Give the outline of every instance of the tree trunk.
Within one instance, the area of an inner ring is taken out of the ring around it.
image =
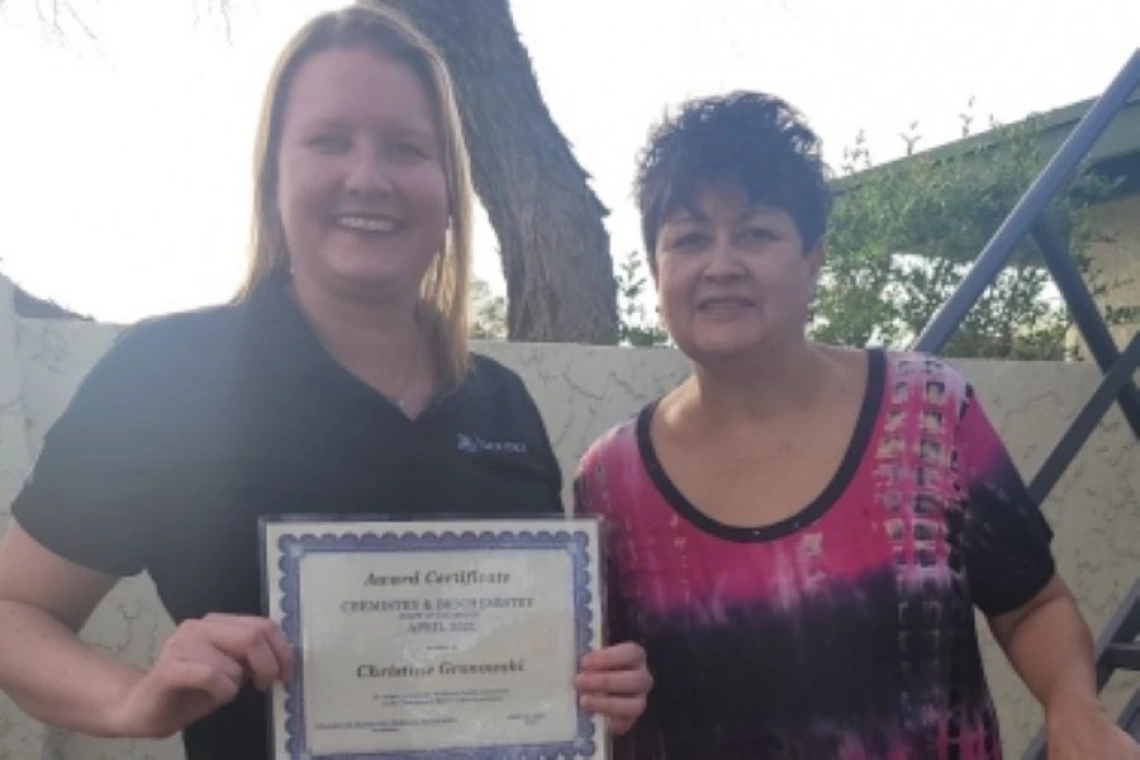
[[[602,222],[608,212],[588,185],[589,179],[544,105],[528,55],[517,32],[506,0],[385,0],[412,20],[443,52],[455,82],[470,154],[474,185],[498,237],[508,294],[508,336],[510,340],[616,344],[618,323],[616,287],[607,231]]]

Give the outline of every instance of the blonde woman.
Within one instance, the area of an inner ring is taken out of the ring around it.
[[[539,414],[518,376],[486,358],[469,356],[467,342],[471,199],[467,160],[450,79],[439,56],[420,34],[394,14],[359,6],[314,18],[288,45],[270,82],[258,136],[252,269],[238,300],[223,306],[153,320],[128,331],[86,378],[69,407],[48,435],[34,473],[12,507],[15,518],[0,549],[0,687],[38,720],[80,732],[104,736],[159,737],[182,731],[189,759],[268,758],[264,688],[288,675],[292,655],[281,631],[261,616],[257,527],[259,515],[331,511],[393,514],[558,512],[561,477]],[[75,634],[117,578],[147,571],[178,628],[146,672],[80,642]],[[627,731],[644,706],[650,681],[641,648],[625,643],[588,654],[577,682],[585,709],[605,715],[616,733]]]

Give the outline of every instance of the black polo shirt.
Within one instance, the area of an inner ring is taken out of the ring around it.
[[[539,413],[519,377],[486,357],[475,357],[470,371],[456,389],[437,399],[414,421],[330,358],[287,293],[283,276],[265,282],[246,302],[151,320],[127,330],[84,380],[68,408],[48,433],[41,456],[12,509],[21,526],[47,548],[77,563],[120,577],[148,571],[168,612],[176,622],[214,612],[261,614],[257,517],[285,513],[360,513],[398,516],[475,513],[481,515],[535,514],[560,511],[561,476]],[[247,688],[234,703],[186,730],[184,737],[189,758],[267,758],[267,700],[263,694]]]

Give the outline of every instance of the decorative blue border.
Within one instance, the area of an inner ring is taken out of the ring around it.
[[[452,532],[361,533],[284,534],[277,540],[280,551],[282,629],[293,646],[295,659],[292,678],[286,683],[284,704],[287,757],[291,760],[419,760],[430,758],[445,760],[544,760],[550,758],[587,758],[596,756],[595,724],[589,713],[579,707],[577,733],[571,740],[557,743],[463,748],[445,750],[313,755],[309,752],[305,726],[304,680],[301,633],[300,564],[304,557],[313,554],[371,552],[433,552],[463,550],[527,550],[542,549],[568,552],[572,556],[573,570],[577,657],[583,657],[592,645],[591,570],[589,562],[590,536],[584,531],[553,531]]]

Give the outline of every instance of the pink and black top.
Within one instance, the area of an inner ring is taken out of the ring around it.
[[[998,729],[979,654],[973,611],[994,615],[1014,610],[1032,598],[1053,577],[1052,534],[968,383],[942,361],[928,356],[871,352],[868,387],[855,434],[840,468],[817,499],[783,522],[753,529],[726,526],[705,515],[680,492],[658,462],[648,431],[656,402],[600,438],[584,456],[575,484],[577,511],[602,515],[608,524],[610,639],[639,641],[645,646],[656,682],[647,712],[621,749],[639,759],[888,759],[994,760],[1002,755]]]

